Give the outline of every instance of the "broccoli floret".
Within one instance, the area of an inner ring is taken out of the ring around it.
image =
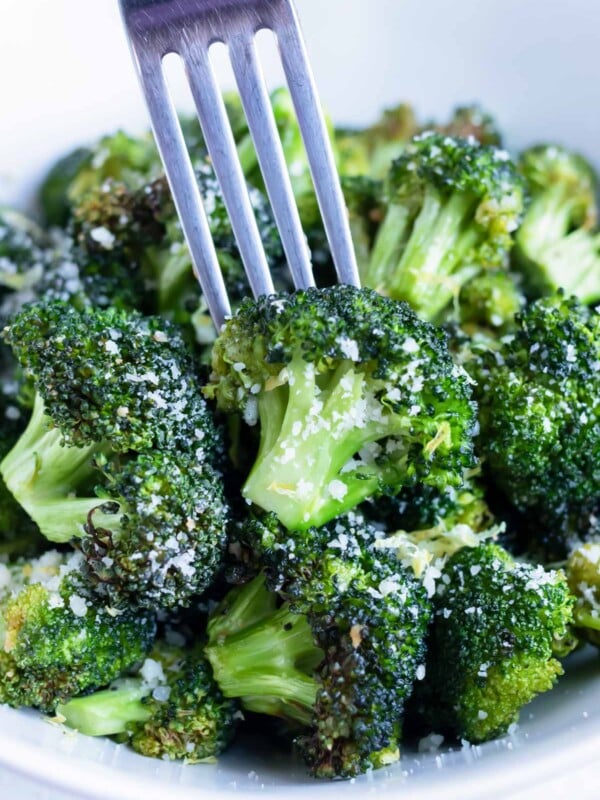
[[[523,205],[522,184],[507,154],[493,147],[483,146],[471,139],[456,139],[429,132],[416,137],[391,167],[387,180],[387,210],[376,237],[369,268],[365,277],[367,285],[393,298],[408,301],[423,318],[433,321],[458,293],[465,282],[484,268],[504,266],[513,243],[512,236],[519,223]]]
[[[163,319],[114,309],[85,309],[81,312],[65,303],[57,301],[44,304],[32,304],[23,310],[4,333],[4,338],[27,373],[33,377],[36,389],[43,399],[55,427],[59,429],[66,444],[82,448],[106,440],[115,451],[142,450],[156,446],[183,450],[202,445],[199,454],[219,451],[218,437],[200,390],[191,355],[177,328]]]
[[[474,432],[474,415],[466,375],[451,362],[444,333],[417,319],[407,305],[393,302],[372,291],[340,286],[244,301],[236,315],[226,323],[214,346],[212,384],[206,388],[224,411],[242,411],[248,424],[260,421],[261,440],[258,456],[242,492],[246,498],[267,511],[274,511],[286,527],[298,530],[320,525],[377,493],[397,493],[402,487],[420,482],[441,487],[461,484],[463,469],[472,466],[471,438]]]
[[[66,224],[74,207],[90,192],[99,188],[107,180],[114,180],[124,183],[129,189],[136,189],[162,172],[161,162],[152,136],[149,132],[138,137],[131,136],[122,131],[101,138],[89,148],[79,148],[59,160],[51,169],[40,190],[40,199],[45,220],[48,224],[61,226]]]
[[[209,465],[198,463],[196,458],[185,453],[158,450],[140,455],[123,463],[117,458],[103,464],[95,463],[102,469],[104,483],[96,486],[97,497],[78,499],[78,504],[88,503],[88,515],[82,515],[78,505],[69,522],[69,530],[85,521],[85,531],[79,544],[98,590],[115,606],[139,605],[147,608],[172,607],[185,603],[188,598],[203,591],[211,585],[220,568],[226,542],[227,507],[220,477]]]
[[[532,304],[517,316],[517,327],[514,334],[501,340],[496,350],[484,351],[471,367],[478,383],[476,393],[480,406],[481,435],[478,441],[492,480],[519,511],[527,515],[531,536],[539,544],[547,548],[549,557],[564,558],[566,543],[573,534],[588,535],[600,490],[600,367],[600,315],[584,307],[575,299],[558,295]]]
[[[156,219],[164,226],[164,238],[144,256],[148,260],[151,277],[156,281],[158,296],[158,309],[160,313],[176,313],[182,306],[182,298],[195,293],[195,306],[199,303],[200,290],[193,274],[192,264],[172,199],[165,180],[159,179],[138,192],[135,203],[136,207],[151,206]],[[249,293],[249,287],[220,187],[212,167],[207,163],[200,163],[196,169],[196,175],[203,200],[210,230],[228,291],[234,302]],[[287,271],[280,238],[266,196],[257,188],[249,187],[249,195],[269,265],[276,275]]]
[[[83,576],[81,555],[51,551],[32,561],[19,561],[10,566],[0,564],[0,683],[0,701],[15,706],[28,705],[51,712],[57,704],[85,691],[106,685],[144,656],[152,645],[156,629],[154,614],[123,609],[118,614],[92,596]]]
[[[563,572],[546,571],[540,566],[518,563],[502,548],[491,543],[459,550],[449,561],[438,584],[434,600],[434,621],[430,637],[424,693],[425,716],[436,731],[449,732],[476,744],[503,734],[518,718],[520,709],[536,695],[550,689],[563,670],[555,656],[564,657],[576,644],[570,632],[573,602]]]
[[[493,332],[504,333],[508,332],[514,324],[514,317],[526,303],[516,275],[502,269],[489,269],[481,272],[462,286],[458,298],[458,320],[462,328],[470,333],[482,328]]]
[[[176,329],[164,320],[116,311],[87,310],[81,313],[63,303],[26,307],[5,335],[34,380],[38,392],[29,425],[0,465],[7,487],[49,540],[63,542],[78,537],[94,579],[116,606],[131,603],[152,608],[178,605],[208,587],[219,568],[225,542],[226,507],[221,479],[215,470],[221,459],[221,440],[199,388],[187,350]]]
[[[401,713],[424,657],[424,642],[430,611],[423,587],[390,555],[375,549],[377,533],[355,514],[299,534],[284,530],[272,515],[253,524],[254,543],[265,565],[268,581],[285,603],[276,609],[277,598],[268,592],[262,573],[247,585],[234,589],[214,612],[208,625],[209,643],[205,651],[213,667],[215,678],[225,696],[240,697],[243,707],[289,720],[299,729],[297,744],[312,773],[320,777],[348,777],[398,759]]]
[[[87,735],[96,736],[117,735],[130,743],[134,750],[146,756],[165,759],[184,759],[189,763],[213,758],[225,750],[232,739],[241,714],[235,701],[224,698],[214,681],[211,668],[202,653],[202,648],[184,649],[159,640],[137,674],[115,681],[110,688],[85,696],[75,698],[57,707],[57,715],[64,719],[65,724]]]
[[[582,157],[555,145],[541,145],[529,149],[521,155],[520,168],[528,184],[531,200],[516,237],[515,259],[525,278],[527,292],[533,297],[546,296],[561,288],[569,295],[577,295],[585,304],[600,300],[600,234],[592,232],[597,213],[595,196],[597,181],[591,165]]]

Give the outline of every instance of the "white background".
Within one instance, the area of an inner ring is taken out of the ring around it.
[[[297,0],[322,99],[335,119],[346,122],[368,121],[381,107],[402,98],[414,101],[424,116],[444,112],[455,103],[480,99],[495,111],[512,145],[550,137],[568,143],[600,161],[598,88],[600,84],[600,2],[596,0],[350,0]],[[140,128],[146,118],[121,26],[117,0],[0,0],[0,202],[15,199],[49,159],[86,138],[121,125]]]

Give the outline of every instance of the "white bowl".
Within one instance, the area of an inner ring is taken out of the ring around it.
[[[446,114],[455,103],[479,100],[497,114],[510,146],[517,147],[542,139],[553,139],[579,149],[600,165],[600,108],[595,91],[600,83],[600,60],[597,56],[600,4],[585,0],[463,0],[459,3],[436,0],[297,0],[322,97],[334,118],[347,123],[368,121],[385,105],[404,99],[413,101],[423,117]],[[522,713],[522,721],[513,735],[477,748],[431,754],[405,753],[402,764],[344,785],[316,783],[305,776],[302,766],[279,751],[271,754],[264,744],[255,752],[243,741],[215,765],[183,766],[146,759],[108,741],[89,739],[49,724],[36,714],[0,707],[0,765],[30,779],[27,800],[33,800],[33,785],[58,787],[77,796],[105,800],[223,798],[257,793],[286,798],[332,798],[342,790],[350,796],[423,800],[443,793],[444,799],[553,798],[576,792],[577,799],[597,797],[600,784],[600,712],[600,672],[596,654],[589,649],[569,659],[567,673],[554,691],[537,699]],[[2,115],[0,130],[0,202],[28,206],[36,182],[52,160],[69,148],[122,125],[135,130],[146,125],[146,117],[119,20],[116,0],[85,3],[75,0],[2,0],[3,23],[0,29],[0,60]],[[10,789],[1,796],[16,800],[10,780],[0,768],[0,785]],[[279,80],[275,57],[266,53],[270,80]],[[179,85],[176,95],[185,106],[185,94]]]

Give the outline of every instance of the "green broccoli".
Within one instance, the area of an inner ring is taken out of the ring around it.
[[[489,269],[481,272],[462,286],[457,301],[457,317],[462,328],[470,333],[482,329],[502,334],[508,332],[514,325],[514,318],[525,304],[525,300],[519,284],[518,276],[503,269]]]
[[[37,394],[29,425],[0,465],[5,484],[49,540],[63,542],[78,537],[94,579],[115,605],[131,602],[153,608],[180,604],[209,585],[220,565],[224,545],[227,510],[220,476],[214,469],[220,465],[221,439],[201,393],[188,352],[176,329],[164,320],[110,309],[77,311],[71,306],[59,302],[25,308],[4,335],[35,383]]]
[[[512,235],[520,221],[523,204],[523,188],[515,169],[506,153],[493,147],[481,145],[472,139],[457,139],[429,132],[414,138],[403,154],[392,164],[387,180],[387,210],[376,236],[369,267],[364,278],[367,285],[393,298],[408,301],[424,319],[434,320],[469,279],[485,268],[504,266],[513,242]]]
[[[45,222],[50,225],[64,226],[70,218],[73,208],[91,191],[98,189],[106,180],[118,180],[131,189],[135,189],[162,172],[161,162],[152,136],[149,132],[137,137],[129,135],[122,131],[118,131],[111,135],[105,136],[89,147],[77,149],[60,159],[51,169],[42,184],[39,194]]]
[[[234,589],[213,612],[208,627],[209,642],[205,652],[213,668],[215,678],[225,696],[241,698],[243,708],[280,717],[294,725],[297,745],[312,773],[319,777],[348,777],[397,760],[402,711],[424,659],[425,634],[431,613],[422,585],[390,555],[374,548],[378,533],[352,513],[321,528],[313,528],[300,534],[282,529],[273,515],[250,524],[249,534],[265,566],[268,583],[285,602],[277,608],[277,597],[268,591],[263,572],[247,585]]]
[[[18,561],[9,567],[0,563],[0,701],[15,706],[33,706],[52,712],[56,704],[88,690],[106,685],[142,658],[151,648],[156,629],[154,613],[126,610],[117,612],[92,595],[85,580],[83,560],[79,554],[50,551],[32,561]]]
[[[451,362],[444,333],[419,320],[407,306],[384,298],[372,291],[340,286],[244,301],[236,314],[224,327],[214,346],[212,383],[205,389],[225,412],[242,412],[250,425],[260,421],[260,450],[243,490],[244,497],[267,511],[274,511],[286,527],[298,530],[320,525],[378,493],[396,494],[402,487],[419,482],[441,487],[461,484],[463,469],[472,466],[472,436],[474,432],[474,411],[465,374]]]
[[[419,700],[425,717],[434,730],[451,733],[476,744],[504,734],[518,719],[520,709],[536,695],[550,689],[563,670],[555,656],[563,657],[574,647],[575,641],[570,631],[573,603],[563,572],[544,571],[541,566],[517,563],[505,550],[494,544],[462,548],[448,560],[434,598],[434,621],[430,637],[425,681]]]
[[[568,295],[576,295],[583,303],[591,303],[600,299],[600,234],[592,231],[596,221],[597,212],[595,195],[597,186],[596,176],[590,164],[582,157],[555,145],[540,145],[529,149],[521,155],[520,168],[528,184],[531,200],[516,236],[515,262],[524,274],[526,291],[534,298],[551,294],[561,288]]]
[[[600,488],[600,314],[581,305],[576,299],[559,295],[533,303],[518,315],[516,332],[500,341],[496,350],[484,350],[468,367],[477,380],[476,394],[480,407],[481,436],[478,441],[491,478],[518,511],[527,515],[529,530],[534,541],[545,548],[549,557],[563,558],[569,538],[576,534],[586,537],[592,529]]]
[[[57,716],[67,725],[91,736],[117,736],[129,742],[134,750],[145,756],[166,759],[184,759],[188,762],[198,762],[217,756],[227,747],[233,737],[238,721],[242,716],[235,701],[224,698],[214,681],[211,668],[203,655],[201,646],[190,649],[174,646],[159,640],[135,676],[117,679],[108,689],[72,699],[56,707]]]

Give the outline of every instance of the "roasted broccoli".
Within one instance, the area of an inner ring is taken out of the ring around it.
[[[18,561],[9,567],[0,563],[0,701],[15,706],[35,706],[53,712],[55,705],[83,692],[106,685],[144,656],[151,648],[156,629],[153,612],[123,610],[116,612],[94,596],[85,580],[83,560],[79,554],[50,551],[32,561]]]
[[[369,267],[364,277],[367,285],[393,298],[408,301],[423,318],[434,321],[467,281],[483,269],[505,265],[513,242],[512,235],[520,221],[523,204],[522,184],[506,152],[480,144],[472,139],[457,139],[429,132],[414,138],[403,154],[392,164],[387,179],[387,210],[376,236]]]
[[[462,328],[470,332],[482,329],[505,334],[512,328],[516,315],[526,303],[517,276],[503,269],[489,269],[481,272],[463,285],[458,296],[458,307],[456,316]]]
[[[317,287],[295,291],[240,96],[226,93],[224,101],[275,290],[254,300],[197,115],[179,118],[233,313],[217,333],[199,285],[161,160],[151,134],[114,133],[67,155],[49,173],[37,198],[42,225],[9,208],[0,208],[0,703],[37,707],[85,734],[110,736],[148,757],[210,761],[231,742],[240,719],[296,748],[314,777],[350,778],[398,760],[400,746],[433,732],[478,743],[510,730],[525,702],[552,687],[562,671],[560,659],[579,643],[600,644],[600,311],[600,234],[596,225],[596,176],[587,161],[556,145],[532,146],[513,165],[493,117],[476,105],[458,106],[449,118],[423,123],[406,103],[387,110],[371,126],[330,131],[363,288],[339,284],[291,93],[279,88],[270,99]]]
[[[91,146],[77,149],[63,157],[52,167],[41,186],[39,195],[45,222],[50,225],[66,225],[73,209],[88,193],[97,189],[107,180],[117,180],[133,190],[162,172],[159,156],[153,139],[149,132],[141,136],[131,136],[122,131],[118,131],[111,135],[104,136]]]
[[[63,542],[77,536],[95,579],[116,605],[124,598],[152,608],[175,605],[209,585],[219,566],[224,545],[227,510],[219,473],[220,437],[201,393],[187,349],[176,329],[163,320],[110,309],[77,311],[71,306],[58,302],[25,308],[4,335],[20,361],[35,382],[37,395],[29,425],[0,465],[6,485],[49,540]]]
[[[434,620],[430,637],[426,675],[418,705],[434,730],[451,733],[470,742],[482,742],[506,732],[518,719],[520,709],[536,695],[551,688],[563,670],[557,658],[566,655],[576,644],[570,630],[573,602],[563,573],[543,570],[542,566],[518,563],[504,550],[493,543],[461,549],[449,560],[438,583],[434,599]]]
[[[525,276],[527,292],[533,297],[548,295],[562,288],[567,295],[576,295],[586,304],[600,299],[600,234],[593,231],[597,216],[596,197],[597,179],[591,165],[582,157],[555,145],[539,145],[522,153],[520,167],[532,197],[516,237],[515,260]]]
[[[91,736],[116,736],[129,742],[134,750],[146,756],[167,759],[184,759],[188,762],[204,761],[218,755],[227,747],[233,737],[238,721],[242,716],[235,701],[224,698],[214,681],[211,668],[203,655],[201,646],[190,649],[174,646],[159,640],[135,676],[118,679],[107,689],[72,699],[57,707],[57,715],[67,725]]]
[[[207,389],[223,411],[242,411],[249,425],[260,421],[261,439],[259,453],[242,492],[246,498],[267,511],[273,511],[289,529],[303,529],[324,523],[377,493],[397,493],[402,487],[419,482],[441,487],[461,484],[463,469],[472,466],[473,407],[465,374],[452,364],[443,333],[418,319],[406,304],[395,303],[369,290],[341,286],[330,289],[315,289],[245,301],[221,333],[214,346],[212,383]]]
[[[251,523],[250,535],[266,569],[247,585],[234,589],[214,611],[208,626],[209,642],[205,651],[224,696],[240,698],[244,708],[282,717],[296,725],[298,746],[312,773],[321,777],[348,777],[397,759],[402,710],[425,657],[424,640],[431,611],[422,586],[393,556],[376,549],[377,532],[352,513],[325,526],[298,533],[284,530],[273,515]],[[277,608],[277,598],[266,586],[274,588],[285,603]]]
[[[485,351],[471,367],[478,383],[475,390],[480,407],[481,436],[478,441],[491,479],[519,511],[527,515],[529,532],[537,543],[547,549],[549,557],[563,558],[569,538],[576,534],[586,536],[591,531],[600,488],[600,314],[584,307],[576,299],[559,296],[538,300],[518,315],[516,332],[501,341],[498,349]]]

